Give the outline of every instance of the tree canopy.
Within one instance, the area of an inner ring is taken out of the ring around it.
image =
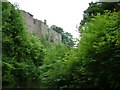
[[[2,2],[2,39],[3,37],[2,44],[2,69],[3,73],[2,76],[3,88],[11,83],[14,84],[14,88],[28,88],[42,88],[46,87],[51,88],[71,88],[90,89],[94,88],[104,89],[108,88],[116,90],[120,89],[120,67],[119,69],[120,63],[120,12],[118,8],[120,4],[118,3],[91,3],[89,7],[85,10],[84,15],[83,21],[80,22],[83,24],[80,24],[82,28],[79,28],[80,34],[80,38],[78,46],[77,48],[70,47],[72,42],[72,36],[70,33],[64,32],[62,28],[55,26],[52,28],[63,35],[62,43],[58,45],[54,43],[45,43],[44,38],[43,40],[39,37],[29,34],[27,29],[24,25],[24,21],[21,14],[20,10],[14,6],[7,2]]]
[[[96,13],[104,14],[104,11],[107,10],[112,12],[116,12],[120,11],[120,3],[116,2],[97,2],[95,3],[91,2],[90,4],[89,2],[89,7],[85,10],[83,16],[83,21],[82,19],[80,23],[81,27],[87,24],[91,19],[92,18],[98,14]]]
[[[24,22],[22,18],[21,12],[19,10],[9,3],[5,2],[2,2],[2,40],[2,59],[3,75],[2,77],[3,83],[9,82],[13,82],[12,83],[21,81],[25,80],[29,81],[30,80],[36,80],[37,76],[37,74],[35,74],[40,71],[37,71],[36,73],[37,68],[37,67],[41,66],[44,58],[44,51],[43,46],[41,42],[38,37],[37,37],[33,35],[31,36],[28,32],[25,26],[24,27]]]
[[[52,25],[51,28],[52,29],[57,32],[61,34],[62,38],[62,42],[69,47],[72,47],[74,45],[73,36],[72,37],[71,33],[65,32],[62,28],[55,25]]]

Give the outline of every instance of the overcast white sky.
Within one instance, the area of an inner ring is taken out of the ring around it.
[[[78,27],[80,22],[83,18],[83,11],[89,6],[88,2],[89,3],[92,1],[96,1],[94,0],[7,0],[10,1],[12,3],[17,2],[19,5],[20,9],[24,10],[31,13],[34,17],[35,18],[36,18],[40,20],[44,21],[44,19],[46,19],[49,26],[54,25],[58,26],[59,27],[63,28],[63,30],[72,34],[74,38],[78,37],[79,35],[77,31],[76,24]]]

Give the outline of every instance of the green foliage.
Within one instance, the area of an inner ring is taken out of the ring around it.
[[[66,32],[63,32],[62,35],[62,42],[69,47],[72,47],[74,44],[73,37],[70,33]]]
[[[33,35],[31,36],[26,29],[24,25],[24,22],[22,18],[21,12],[16,8],[14,6],[7,2],[3,2],[2,5],[2,39],[3,37],[2,44],[2,51],[3,65],[3,82],[11,82],[15,81],[18,82],[23,80],[30,81],[28,80],[33,80],[37,79],[37,78],[39,74],[38,70],[36,73],[37,68],[42,65],[42,64],[44,57],[44,48],[39,38],[38,37]]]
[[[120,57],[119,52],[120,54],[119,34],[120,30],[119,19],[119,13],[113,12],[115,13],[111,13],[107,11],[104,15],[97,14],[92,20],[92,21],[88,23],[88,27],[84,28],[80,31],[81,33],[81,37],[78,48],[69,50],[67,52],[63,51],[65,50],[60,48],[58,49],[53,46],[53,47],[48,49],[51,50],[46,54],[45,59],[45,63],[40,67],[41,71],[40,79],[42,84],[48,85],[51,87],[55,87],[68,88],[66,87],[73,88],[101,88],[99,89],[111,88],[118,89],[120,85],[119,80],[120,80],[119,76],[120,76],[119,68],[120,62],[119,63]],[[64,57],[59,58],[57,58],[63,55],[59,55],[59,50],[66,52],[64,53]]]
[[[5,69],[1,72],[5,75],[2,77],[5,82],[11,82],[9,81],[13,82],[14,81],[14,77],[11,73],[12,69],[14,69],[13,65],[5,62],[2,62],[2,68],[3,68]]]
[[[48,47],[46,47],[46,52],[45,56],[44,61],[43,63],[47,64],[48,62],[48,64],[53,63],[57,60],[60,60],[64,57],[65,53],[69,51],[69,49],[63,44],[58,45],[52,44]]]
[[[54,25],[53,26],[52,24],[51,29],[61,34],[62,38],[62,42],[69,47],[72,47],[74,44],[73,37],[70,33],[66,32],[65,33],[61,27],[58,27]]]
[[[2,39],[3,37],[2,44],[3,44],[2,49],[3,51],[2,56],[3,60],[2,64],[3,70],[3,76],[2,78],[3,82],[10,82],[14,83],[23,82],[38,81],[40,85],[44,85],[49,87],[68,88],[98,88],[102,89],[109,88],[113,88],[116,90],[120,87],[120,67],[119,69],[120,63],[120,24],[119,26],[120,20],[120,12],[114,12],[104,11],[104,13],[97,13],[96,8],[95,11],[95,16],[90,17],[91,21],[85,21],[87,22],[87,26],[82,26],[85,28],[80,28],[80,39],[79,44],[77,48],[71,48],[67,46],[73,46],[72,38],[71,34],[64,32],[61,28],[57,27],[54,29],[63,35],[63,45],[62,43],[58,45],[51,43],[46,42],[46,38],[38,38],[37,36],[31,35],[29,34],[24,25],[21,14],[19,10],[9,3],[5,2],[7,3],[3,3],[2,8],[2,21],[3,19],[2,26]],[[98,5],[92,3],[90,8],[92,8],[87,11],[88,16],[94,9],[93,7],[97,7],[97,11],[99,9],[101,9],[95,5]],[[104,4],[99,4],[102,5]]]
[[[83,16],[83,20],[81,20],[80,25],[81,25],[80,28],[83,27],[85,27],[90,20],[91,22],[91,18],[92,18],[98,14],[96,13],[104,14],[105,12],[103,11],[107,10],[112,12],[116,12],[120,11],[120,7],[119,2],[97,2],[95,3],[91,2],[90,4],[89,2],[89,7],[85,10]]]
[[[74,55],[75,57],[75,51],[73,50],[70,51],[65,45],[61,45],[57,46],[53,46],[49,47],[49,48],[45,56],[45,60],[44,64],[40,67],[41,71],[41,74],[39,78],[41,79],[41,83],[42,83],[51,87],[67,87],[68,84],[70,80],[70,79],[69,75],[73,72],[70,72],[72,63],[75,59]]]
[[[88,87],[88,88],[92,87],[101,88],[118,88],[120,84],[119,83],[120,78],[119,77],[120,74],[118,66],[119,66],[120,55],[118,54],[120,50],[120,46],[118,45],[117,40],[119,39],[118,34],[119,36],[120,26],[118,22],[119,20],[119,13],[113,13],[107,12],[103,15],[98,14],[92,21],[88,23],[88,27],[87,27],[82,30],[81,31],[81,38],[78,49],[79,49],[78,57],[79,56],[80,56],[79,61],[80,59],[81,66],[79,72],[81,73],[82,77],[80,77],[80,81],[79,86],[84,87]],[[83,80],[81,79],[84,78]]]
[[[62,28],[60,27],[55,26],[57,25],[53,25],[52,24],[51,29],[59,33],[63,33],[64,32]]]

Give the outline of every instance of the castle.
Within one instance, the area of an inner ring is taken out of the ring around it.
[[[62,38],[60,33],[55,32],[57,31],[52,30],[52,28],[49,28],[46,22],[46,21],[45,19],[43,23],[41,20],[34,19],[32,14],[28,13],[30,12],[22,11],[23,18],[25,21],[26,25],[28,29],[31,34],[36,34],[34,35],[40,36],[48,39],[47,40],[47,41],[56,43],[60,43],[61,42],[61,38]]]

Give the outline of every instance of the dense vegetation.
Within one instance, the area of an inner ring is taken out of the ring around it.
[[[79,44],[77,48],[69,47],[65,44],[60,43],[62,44],[57,45],[53,43],[46,43],[38,37],[33,35],[30,35],[24,25],[20,11],[15,7],[9,3],[3,3],[2,6],[2,33],[2,39],[3,37],[2,43],[2,47],[3,53],[2,53],[3,81],[3,85],[6,85],[12,83],[10,82],[17,84],[21,87],[19,83],[22,82],[28,83],[29,82],[38,82],[38,87],[45,86],[49,87],[68,88],[98,88],[102,89],[109,88],[113,88],[117,90],[120,86],[120,45],[120,14],[119,10],[117,11],[111,11],[108,9],[101,14],[96,12],[96,14],[91,17],[89,21],[85,19],[83,19],[85,23],[82,23],[80,29],[79,28],[80,34],[80,39]],[[28,87],[36,87],[36,86],[31,86]],[[96,4],[96,8],[98,4]],[[102,2],[101,5],[103,4]]]
[[[22,17],[19,10],[17,9],[9,3],[7,3],[3,2],[2,5],[2,39],[3,37],[2,44],[2,55],[3,77],[3,83],[6,82],[18,82],[26,80],[29,81],[33,80],[37,80],[39,73],[38,67],[41,65],[42,65],[44,57],[44,50],[43,46],[38,37],[32,35],[32,36],[29,35],[24,25],[24,21],[23,23]]]
[[[64,31],[62,28],[55,25],[53,25],[51,26],[52,30],[53,30],[61,34],[62,38],[62,43],[63,43],[69,47],[72,47],[74,44],[73,36],[69,33]]]

